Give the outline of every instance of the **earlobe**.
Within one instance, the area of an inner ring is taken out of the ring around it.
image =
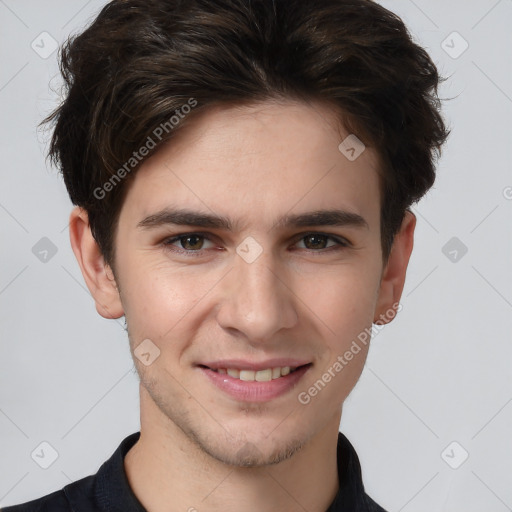
[[[87,286],[95,302],[97,312],[105,318],[110,319],[118,318],[124,315],[117,284],[111,269],[105,262],[98,245],[91,232],[87,213],[82,207],[76,207],[71,211],[69,224],[71,245]]]
[[[374,323],[381,325],[389,323],[395,317],[404,286],[407,268],[413,248],[416,217],[411,211],[407,209],[399,232],[395,237],[389,258],[381,279],[380,287],[375,312]]]

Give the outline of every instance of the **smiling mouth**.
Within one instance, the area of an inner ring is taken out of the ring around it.
[[[232,378],[248,382],[267,382],[279,379],[292,373],[299,369],[311,366],[312,362],[301,366],[293,367],[288,366],[269,368],[257,371],[251,370],[242,370],[234,368],[222,368],[214,369],[204,365],[199,366],[203,368],[219,374],[226,374]]]

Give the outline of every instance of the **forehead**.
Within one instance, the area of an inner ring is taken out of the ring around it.
[[[276,217],[292,211],[297,214],[306,209],[325,207],[346,209],[378,221],[378,210],[380,199],[377,169],[378,159],[373,149],[366,148],[352,161],[338,146],[351,134],[344,129],[334,111],[325,105],[317,104],[266,102],[250,106],[216,107],[202,113],[180,131],[169,142],[143,163],[135,175],[127,194],[123,208],[129,204],[130,216],[140,218],[170,205],[199,209],[247,221],[252,217],[271,224]]]

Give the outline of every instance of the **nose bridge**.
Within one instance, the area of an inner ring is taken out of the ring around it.
[[[278,331],[283,328],[291,328],[297,321],[297,315],[293,299],[293,294],[283,282],[285,278],[279,275],[279,270],[273,261],[271,255],[263,252],[256,260],[249,262],[242,257],[236,257],[233,269],[229,276],[231,293],[225,297],[220,309],[218,319],[223,328],[233,328],[243,333],[251,342],[268,340]]]

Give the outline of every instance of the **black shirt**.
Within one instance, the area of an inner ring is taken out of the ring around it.
[[[67,485],[63,489],[23,504],[3,508],[1,512],[146,512],[130,488],[124,467],[124,457],[140,436],[140,432],[136,432],[125,438],[110,458],[101,466],[96,474],[86,477]],[[339,432],[337,447],[337,454],[338,474],[340,487],[336,497],[326,512],[386,512],[383,508],[376,504],[364,491],[359,460],[354,448],[343,434]]]

